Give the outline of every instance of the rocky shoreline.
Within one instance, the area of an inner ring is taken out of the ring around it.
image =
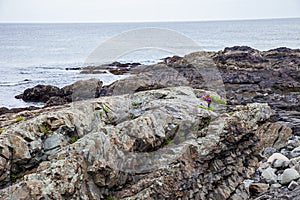
[[[40,85],[26,90],[16,97],[28,101],[44,102],[47,107],[14,110],[0,109],[0,196],[4,199],[17,199],[21,196],[27,199],[218,199],[300,199],[300,149],[300,50],[282,48],[266,51],[260,51],[244,46],[236,46],[217,52],[197,52],[181,57],[176,56],[164,59],[161,63],[147,66],[136,63],[122,65],[118,63],[106,66],[115,73],[131,75],[104,87],[100,80],[94,79],[77,82],[62,89],[54,86]],[[207,93],[227,99],[227,104],[212,103],[212,110],[208,109],[208,103],[200,98]],[[104,66],[84,68],[83,73],[88,70],[97,71]]]

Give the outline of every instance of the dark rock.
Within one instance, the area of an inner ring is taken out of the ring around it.
[[[51,96],[63,96],[63,93],[61,89],[55,86],[47,85],[38,85],[34,87],[27,89],[21,94],[16,96],[17,99],[23,99],[24,101],[39,102],[45,102],[49,100]]]
[[[83,70],[85,71],[81,71],[80,74],[105,74],[108,72],[101,70]]]
[[[142,64],[138,63],[126,63],[114,62],[112,63],[99,66],[90,66],[84,67],[80,73],[83,74],[91,74],[106,73],[106,69],[107,70],[111,73],[117,75],[122,75],[126,73],[130,72],[130,70]]]
[[[68,99],[63,97],[57,96],[52,96],[54,97],[50,97],[48,101],[46,102],[46,106],[53,106],[67,104],[65,103],[71,102],[71,99]]]
[[[12,108],[10,109],[5,107],[1,107],[0,110],[0,115],[2,115],[8,113],[18,113],[24,111],[29,111],[39,109],[39,107],[31,106],[23,108]]]
[[[81,70],[83,68],[79,67],[72,67],[74,68],[70,67],[72,68],[65,68],[65,70]]]
[[[261,183],[250,183],[249,189],[250,193],[254,194],[255,195],[260,194],[258,193],[266,192],[269,188],[269,184]]]
[[[109,72],[115,75],[122,75],[129,72],[130,70],[131,69],[123,68],[111,68],[113,69],[109,69]]]
[[[165,64],[167,65],[171,65],[177,62],[183,58],[179,56],[173,56],[171,57],[167,57],[162,59]]]
[[[81,80],[69,85],[62,88],[59,88],[55,86],[47,85],[38,85],[32,88],[27,89],[21,94],[15,97],[20,98],[25,101],[40,102],[46,103],[46,106],[62,105],[69,102],[87,99],[92,98],[96,98],[100,96],[100,92],[102,87],[102,82],[97,79],[90,79],[86,80]],[[4,107],[2,112],[7,112]]]
[[[247,47],[238,47],[227,48],[223,51],[219,52],[213,57],[221,73],[226,90],[227,99],[229,104],[244,104],[252,102],[267,102],[276,112],[274,116],[275,120],[292,128],[295,135],[300,134],[299,107],[300,109],[300,74],[299,70],[300,62],[300,50],[298,49],[279,48],[267,51],[260,51]]]

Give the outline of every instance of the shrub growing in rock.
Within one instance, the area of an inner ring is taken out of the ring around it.
[[[23,120],[25,118],[22,116],[18,116],[16,119],[17,122],[19,122]]]

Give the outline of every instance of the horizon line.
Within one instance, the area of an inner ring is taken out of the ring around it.
[[[245,18],[221,19],[214,19],[194,20],[164,20],[152,21],[148,20],[144,21],[0,21],[0,24],[70,24],[91,23],[100,23],[104,24],[107,23],[170,23],[195,22],[217,22],[236,21],[245,21],[264,20],[272,20],[291,19],[300,19],[300,17],[276,17],[272,18]]]

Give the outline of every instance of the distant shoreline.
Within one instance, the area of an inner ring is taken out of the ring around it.
[[[96,22],[90,21],[75,22],[73,21],[60,22],[34,21],[29,22],[19,21],[12,21],[0,22],[0,24],[140,24],[147,23],[151,24],[160,23],[187,23],[216,22],[227,22],[246,21],[261,21],[280,20],[299,20],[300,18],[298,17],[287,17],[285,18],[255,18],[235,19],[221,19],[201,20],[197,20],[177,21],[123,21],[125,22],[119,21],[104,22],[98,21],[94,21]]]

